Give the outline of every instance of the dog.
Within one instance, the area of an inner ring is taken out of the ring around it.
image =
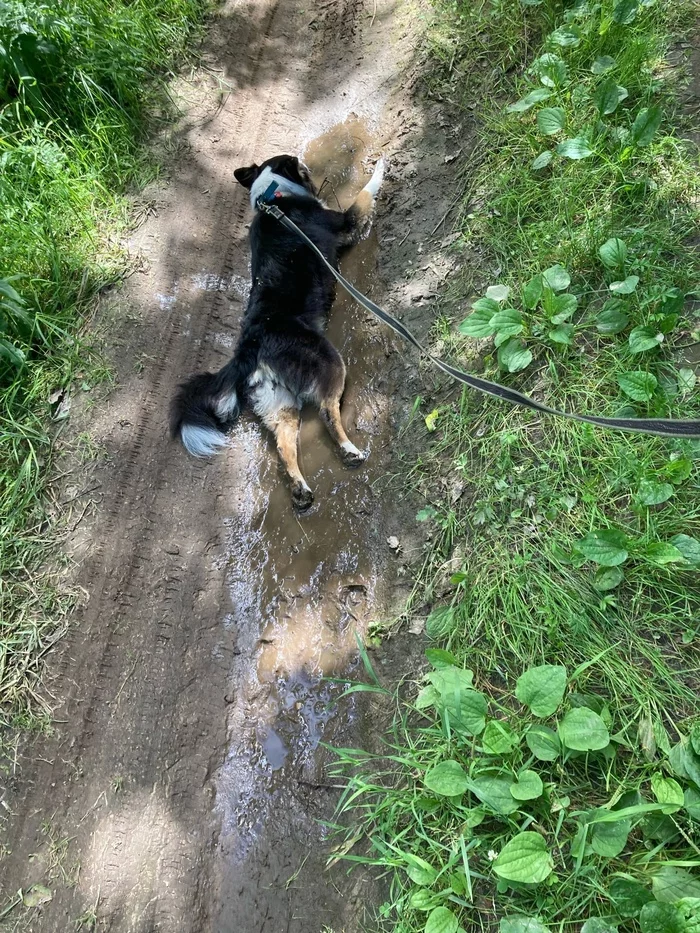
[[[346,211],[331,210],[322,202],[306,166],[292,155],[282,155],[234,171],[235,179],[250,192],[250,203],[255,213],[249,235],[252,257],[252,287],[233,358],[219,372],[197,374],[181,385],[172,402],[170,424],[172,438],[179,438],[190,454],[207,458],[228,445],[227,431],[247,405],[275,435],[278,453],[291,483],[292,503],[299,512],[310,508],[314,496],[299,468],[297,449],[302,404],[310,402],[316,406],[347,467],[358,467],[367,457],[348,437],[341,422],[340,407],[347,372],[340,354],[324,334],[336,290],[336,280],[308,246],[273,217],[259,209],[260,200],[269,197],[311,239],[335,269],[342,252],[356,244],[370,231],[385,164],[380,158],[369,181]]]

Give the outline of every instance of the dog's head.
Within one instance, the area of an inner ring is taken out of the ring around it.
[[[297,157],[289,155],[279,155],[266,160],[260,165],[254,164],[249,166],[236,169],[234,175],[238,182],[246,188],[252,190],[258,180],[264,175],[265,179],[286,181],[297,187],[301,188],[312,197],[317,197],[317,192],[307,168]],[[265,186],[270,183],[267,180]]]

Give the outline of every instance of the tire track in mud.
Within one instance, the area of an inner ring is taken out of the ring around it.
[[[205,131],[218,133],[224,144],[201,152],[194,123],[184,132],[190,147],[176,167],[156,218],[143,229],[154,241],[152,272],[130,280],[121,297],[142,316],[136,331],[125,321],[124,340],[130,360],[147,359],[141,379],[123,367],[122,385],[99,418],[111,459],[100,471],[106,494],[90,532],[79,580],[91,597],[52,663],[51,689],[60,700],[54,734],[25,748],[6,840],[12,855],[0,868],[3,892],[48,882],[55,896],[40,912],[24,918],[37,933],[68,928],[94,902],[106,930],[142,933],[198,930],[309,933],[308,916],[320,917],[318,898],[330,883],[314,877],[307,896],[283,885],[303,861],[298,842],[310,840],[302,811],[323,812],[323,805],[293,793],[294,819],[278,838],[258,839],[246,858],[232,864],[232,846],[220,846],[220,812],[213,808],[222,760],[254,743],[258,764],[264,756],[249,713],[258,713],[251,695],[230,719],[226,708],[247,674],[261,663],[264,619],[256,611],[283,612],[269,594],[284,579],[284,554],[271,569],[266,552],[279,534],[281,544],[324,551],[311,525],[285,525],[289,499],[266,439],[246,422],[238,428],[236,449],[212,465],[189,462],[165,440],[165,412],[174,385],[187,373],[215,365],[226,354],[209,339],[214,323],[235,334],[241,307],[223,287],[203,290],[192,284],[203,269],[220,283],[248,276],[247,194],[231,177],[234,166],[309,142],[305,116],[320,129],[313,107],[330,92],[340,99],[343,75],[374,53],[361,47],[366,3],[348,0],[338,4],[259,0],[245,4],[229,1],[213,27],[222,70],[236,89]],[[367,509],[359,477],[341,475],[327,441],[313,434],[319,452],[308,458],[326,502],[319,523],[351,508]],[[321,555],[317,569],[328,592],[296,595],[285,604],[291,617],[308,603],[314,611],[297,619],[315,626],[343,581],[354,578],[338,554],[334,570]],[[252,559],[261,579],[245,578],[245,586],[273,588],[246,600],[238,625],[223,625],[232,596],[231,564]],[[342,532],[351,546],[371,547],[379,531],[375,513]],[[325,914],[330,922],[348,917],[341,892],[328,891]],[[312,700],[319,681],[301,677],[303,715],[317,716]],[[354,609],[362,619],[373,608],[372,584]],[[316,10],[319,24],[310,47],[302,28]],[[331,628],[347,626],[354,610],[340,609]],[[349,351],[358,357],[368,345],[350,336]],[[362,386],[350,388],[352,406],[362,403]],[[155,293],[169,296],[166,310],[156,308]],[[374,555],[361,573],[378,574]],[[316,852],[310,864],[319,872],[324,859]],[[347,115],[346,102],[336,107],[339,121]],[[60,866],[55,854],[68,839]]]

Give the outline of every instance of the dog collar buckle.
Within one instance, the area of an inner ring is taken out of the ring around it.
[[[273,180],[263,194],[258,198],[257,205],[265,204],[269,204],[279,195],[277,182]]]

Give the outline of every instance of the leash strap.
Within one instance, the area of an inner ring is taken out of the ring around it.
[[[439,369],[461,383],[488,395],[543,413],[617,430],[668,437],[687,438],[700,438],[700,420],[690,421],[656,418],[620,418],[585,415],[558,410],[539,402],[524,394],[494,382],[467,373],[445,362],[428,351],[403,323],[381,308],[349,282],[326,258],[316,245],[297,225],[274,204],[266,203],[261,199],[257,204],[260,210],[274,217],[286,228],[297,235],[314,251],[334,277],[355,300],[415,347]]]

